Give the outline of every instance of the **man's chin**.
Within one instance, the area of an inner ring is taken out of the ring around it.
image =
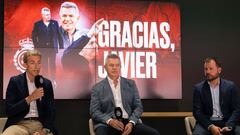
[[[211,78],[207,78],[207,82],[208,81],[210,82],[214,80]]]
[[[36,76],[40,74],[40,72],[35,72],[34,75]]]
[[[40,74],[34,74],[34,77],[38,75]]]
[[[63,26],[63,29],[67,31],[73,29],[73,28],[74,27],[70,26],[66,25],[68,26]]]
[[[218,77],[211,78],[207,77],[207,81],[211,82],[217,79]]]

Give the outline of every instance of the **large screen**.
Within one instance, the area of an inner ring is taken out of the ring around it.
[[[4,64],[3,95],[4,99],[10,77],[25,72],[25,67],[22,59],[25,52],[29,49],[38,49],[42,54],[42,62],[41,75],[51,80],[53,86],[56,99],[86,99],[90,98],[91,90],[92,86],[103,79],[107,76],[104,66],[106,56],[110,53],[116,53],[121,58],[121,76],[135,80],[141,99],[182,99],[181,51],[180,14],[179,6],[176,3],[166,2],[134,0],[129,1],[123,0],[82,0],[73,2],[78,7],[74,9],[74,15],[67,14],[71,10],[62,11],[62,4],[67,1],[55,1],[41,0],[28,1],[20,0],[16,1],[6,0],[4,3]],[[50,9],[51,19],[56,20],[44,25],[41,19],[44,7]],[[94,24],[102,18],[105,20],[95,29],[95,36],[89,36],[89,32]],[[51,42],[44,43],[45,47],[37,45],[37,41],[43,42],[45,39]],[[44,40],[39,38],[42,33]],[[54,28],[50,28],[51,25],[58,26]],[[54,29],[57,34],[53,34]],[[53,41],[55,42],[53,46],[51,45]]]

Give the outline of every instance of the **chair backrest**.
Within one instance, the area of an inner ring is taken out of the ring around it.
[[[185,117],[184,122],[185,120],[185,124],[187,135],[192,135],[192,132],[196,122],[195,118],[192,116],[191,117],[189,116],[187,117]]]
[[[7,118],[5,116],[4,118],[0,118],[0,135],[2,132],[4,127],[7,120]]]
[[[90,117],[89,122],[89,129],[90,135],[95,135],[94,127],[92,119]]]

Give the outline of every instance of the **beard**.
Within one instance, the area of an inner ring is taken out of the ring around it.
[[[219,79],[220,74],[219,73],[213,76],[209,74],[208,74],[205,76],[208,81],[210,82],[216,80],[218,77]]]

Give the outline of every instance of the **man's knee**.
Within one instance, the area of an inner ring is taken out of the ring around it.
[[[151,133],[152,132],[151,134],[154,135],[160,135],[158,131],[156,129],[152,129]]]
[[[149,126],[143,124],[139,124],[138,126],[137,124],[134,130],[136,131],[134,131],[136,135],[137,134],[150,135],[160,135],[158,131],[155,129]]]
[[[102,134],[107,135],[108,131],[107,133],[107,128],[102,126],[97,128],[96,127],[95,134],[98,135],[104,135]]]
[[[211,133],[209,131],[203,128],[200,124],[196,124],[193,130],[193,135],[208,135]]]
[[[25,127],[18,125],[13,125],[11,126],[4,130],[5,131],[1,134],[4,135],[28,135],[29,134],[27,130],[26,131]]]

